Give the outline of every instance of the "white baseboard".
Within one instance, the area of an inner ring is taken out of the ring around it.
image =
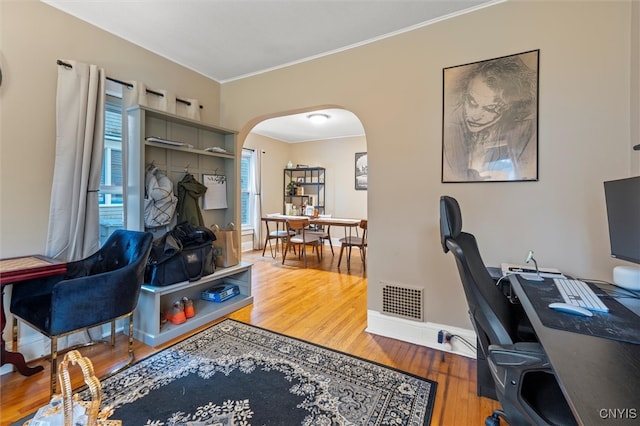
[[[377,311],[368,310],[368,323],[366,331],[370,333],[400,340],[475,359],[477,351],[473,350],[459,339],[453,338],[450,344],[438,344],[438,331],[444,330],[453,335],[464,339],[475,347],[476,343],[476,336],[474,331],[457,327],[429,322],[420,322],[383,314]]]
[[[242,241],[241,250],[243,252],[250,251],[254,250],[253,245],[253,241],[251,240],[249,241]]]

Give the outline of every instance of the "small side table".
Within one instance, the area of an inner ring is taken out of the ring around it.
[[[15,285],[22,281],[59,274],[66,272],[66,263],[50,258],[38,255],[27,256],[4,259],[0,259],[0,283],[1,287],[0,304],[0,366],[7,364],[13,364],[22,375],[29,376],[43,370],[42,366],[31,367],[27,366],[23,355],[18,352],[10,352],[5,349],[5,342],[3,333],[6,323],[6,318],[4,308],[4,286],[11,284]]]

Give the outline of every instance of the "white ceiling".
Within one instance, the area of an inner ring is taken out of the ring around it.
[[[314,113],[328,114],[329,118],[325,123],[319,124],[315,124],[308,119],[310,112],[274,118],[261,122],[253,128],[252,132],[290,143],[331,139],[365,135],[364,129],[359,119],[352,112],[342,109],[325,109],[314,111]]]
[[[82,0],[40,0],[50,5],[168,59],[222,83],[283,67],[371,42],[496,3],[505,0]],[[272,127],[261,125],[262,134],[286,141],[297,141],[363,134],[362,126],[354,115],[349,120],[337,111],[332,111],[332,118],[325,125],[323,134],[306,121],[294,116],[291,122],[270,120]]]

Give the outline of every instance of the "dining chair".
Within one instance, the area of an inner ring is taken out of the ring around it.
[[[266,231],[266,236],[263,248],[262,256],[264,256],[266,251],[267,243],[269,245],[272,258],[276,257],[278,250],[280,240],[284,246],[289,235],[293,235],[285,229],[282,230],[278,229],[279,224],[280,223],[276,222],[277,229],[273,231],[270,231],[269,226],[269,221],[265,221]],[[275,243],[275,252],[272,244],[272,240],[276,240]]]
[[[347,262],[347,270],[350,271],[350,266],[351,252],[352,248],[357,247],[360,251],[363,267],[364,269],[366,266],[367,232],[367,219],[360,220],[359,226],[362,230],[362,236],[347,236],[340,239],[341,247],[338,264],[338,268],[340,267],[343,253],[346,248],[347,254],[346,253]]]
[[[321,252],[320,248],[321,240],[318,235],[308,235],[307,228],[309,224],[309,218],[304,218],[300,219],[288,219],[286,222],[286,230],[289,234],[294,233],[287,238],[286,244],[283,253],[282,263],[284,264],[288,252],[290,248],[298,247],[298,257],[304,257],[304,266],[306,269],[307,263],[306,246],[310,245],[316,249],[316,254],[319,262],[321,259]]]
[[[324,246],[324,241],[327,240],[329,244],[332,255],[334,255],[334,251],[330,234],[330,225],[325,225],[326,229],[308,230],[306,233],[307,235],[312,236],[314,235],[320,237],[320,252]]]
[[[334,251],[331,238],[330,231],[331,225],[316,225],[316,229],[308,231],[307,234],[312,235],[318,235],[320,238],[322,243],[320,247],[321,251],[324,246],[324,240],[328,240],[331,251],[333,257]],[[333,216],[330,214],[320,214],[317,218],[330,218]]]

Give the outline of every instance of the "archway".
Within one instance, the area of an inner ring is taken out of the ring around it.
[[[356,160],[367,152],[366,135],[362,124],[357,116],[346,109],[335,106],[323,106],[279,113],[256,118],[247,124],[240,133],[239,139],[241,147],[251,150],[255,153],[260,177],[259,191],[260,215],[275,213],[286,213],[283,201],[284,191],[284,171],[288,163],[309,167],[318,166],[326,169],[325,181],[324,212],[334,217],[359,218],[367,218],[367,190],[362,184],[356,187]],[[250,244],[255,249],[262,247],[264,229],[254,221],[253,233],[245,231],[243,238],[243,249],[248,249]],[[324,125],[332,126],[333,130],[311,124],[308,117],[314,114],[322,114],[330,116]]]

